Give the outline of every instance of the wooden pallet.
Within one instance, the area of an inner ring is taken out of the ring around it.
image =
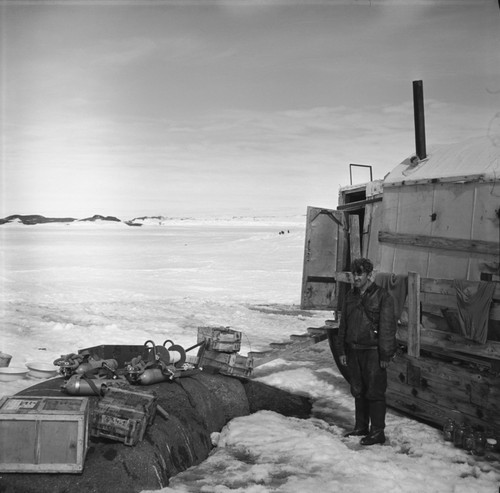
[[[284,358],[298,351],[302,350],[327,339],[328,330],[333,329],[338,327],[338,322],[331,320],[326,320],[325,325],[318,328],[308,328],[306,333],[298,335],[291,335],[288,341],[269,343],[270,349],[263,351],[250,351],[247,356],[253,358],[253,368],[257,367],[279,358]]]

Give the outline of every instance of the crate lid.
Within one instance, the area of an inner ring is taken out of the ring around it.
[[[8,396],[0,399],[0,413],[16,414],[44,413],[61,412],[67,413],[76,412],[80,412],[85,409],[89,400],[85,397],[43,397],[13,396]]]

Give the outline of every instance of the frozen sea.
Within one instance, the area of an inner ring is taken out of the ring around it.
[[[0,350],[13,356],[10,366],[23,366],[29,361],[53,362],[58,356],[99,344],[140,344],[150,339],[161,345],[167,338],[185,347],[195,344],[198,326],[225,326],[243,332],[242,353],[266,348],[269,342],[278,342],[322,324],[332,313],[299,310],[305,226],[305,217],[287,217],[152,221],[138,228],[109,222],[34,225],[9,224],[0,226],[0,311],[1,315]],[[277,387],[310,396],[314,403],[312,418],[301,420],[265,411],[235,419],[212,439],[217,445],[207,460],[172,479],[169,486],[157,485],[162,492],[250,493],[367,492],[497,493],[500,487],[500,465],[495,457],[477,458],[443,441],[441,431],[389,410],[387,418],[388,443],[362,449],[355,438],[343,439],[343,433],[352,426],[353,404],[347,384],[338,372],[326,342],[257,368],[253,377]],[[28,377],[7,383],[0,382],[0,396],[10,395],[36,382]]]
[[[150,338],[160,344],[167,338],[178,344],[190,346],[196,341],[197,327],[205,325],[230,326],[245,333],[244,352],[265,345],[276,337],[268,323],[276,317],[258,309],[263,305],[281,310],[295,309],[300,297],[303,227],[299,221],[274,223],[266,221],[192,221],[131,227],[121,223],[79,224],[4,225],[0,231],[2,238],[2,315],[3,327],[0,350],[14,356],[11,365],[24,364],[28,359],[45,357],[48,361],[62,353],[71,352],[90,341],[102,343],[139,344]],[[283,336],[307,326],[303,317],[284,317],[290,324],[282,324]]]

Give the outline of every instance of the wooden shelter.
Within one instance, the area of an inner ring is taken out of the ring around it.
[[[437,146],[416,155],[404,160],[383,179],[340,188],[337,210],[308,207],[301,306],[306,309],[338,310],[343,293],[349,287],[350,275],[348,271],[351,259],[361,256],[370,258],[375,265],[374,280],[402,280],[405,288],[399,292],[398,339],[401,351],[389,371],[388,405],[442,427],[447,416],[500,436],[500,136],[490,135],[450,145]],[[337,330],[330,322],[328,331],[332,349]]]

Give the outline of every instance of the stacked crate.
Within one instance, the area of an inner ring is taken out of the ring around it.
[[[198,327],[198,343],[204,343],[199,355],[199,366],[210,371],[232,376],[241,377],[246,377],[250,376],[253,368],[253,359],[239,354],[238,353],[241,347],[241,332],[230,329],[226,327]]]
[[[153,422],[157,406],[157,395],[153,393],[110,387],[104,396],[97,404],[91,418],[90,434],[94,437],[102,437],[122,442],[126,445],[133,446],[143,439],[147,426]]]

